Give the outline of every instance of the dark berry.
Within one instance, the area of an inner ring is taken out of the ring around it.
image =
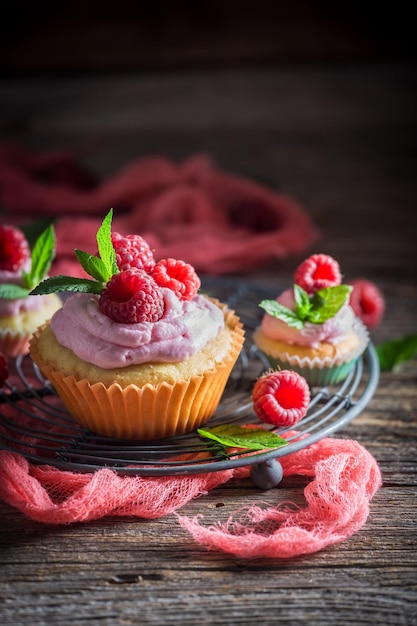
[[[276,459],[272,458],[262,462],[251,465],[250,476],[255,486],[261,489],[270,489],[276,487],[281,481],[283,477],[283,469],[281,463]]]

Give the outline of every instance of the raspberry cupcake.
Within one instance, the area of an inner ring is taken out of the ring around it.
[[[156,262],[146,241],[138,235],[123,236],[111,232],[111,211],[104,220],[97,234],[98,256],[76,250],[77,258],[93,280],[59,276],[45,280],[34,290],[34,294],[62,291],[76,291],[66,299],[62,309],[31,338],[30,355],[46,377],[50,380],[74,419],[95,433],[113,438],[151,440],[175,436],[195,429],[207,421],[216,409],[232,369],[240,353],[244,339],[243,327],[235,313],[222,304],[199,293],[200,281],[193,268],[182,260],[164,259]]]
[[[22,231],[12,225],[0,225],[0,352],[9,357],[16,357],[29,351],[29,340],[35,330],[54,314],[62,305],[60,298],[55,294],[32,296],[28,294],[49,270],[54,254],[54,233],[51,226],[40,236],[31,252],[29,245]]]
[[[265,312],[261,324],[254,332],[253,340],[257,347],[266,357],[273,368],[292,370],[302,375],[311,386],[335,384],[345,379],[365,349],[369,341],[368,329],[355,314],[349,303],[352,286],[341,284],[341,273],[338,263],[332,257],[322,254],[316,254],[305,260],[295,271],[293,287],[285,291],[275,300],[264,300],[259,305]]]

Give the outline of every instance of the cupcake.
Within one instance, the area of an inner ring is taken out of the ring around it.
[[[274,300],[263,300],[259,305],[265,312],[260,325],[254,332],[253,340],[258,349],[264,354],[273,369],[292,369],[302,375],[311,386],[335,384],[345,379],[365,349],[369,341],[368,329],[355,314],[349,303],[352,286],[341,284],[341,275],[339,265],[332,257],[322,254],[314,254],[307,259],[296,269],[293,287],[284,291]]]
[[[0,351],[8,357],[15,357],[29,352],[29,340],[35,330],[53,315],[56,310],[62,306],[61,299],[55,294],[28,296],[30,292],[49,270],[54,254],[54,234],[51,226],[37,240],[32,251],[22,231],[14,226],[8,225],[0,225]]]
[[[217,407],[232,369],[240,353],[244,339],[243,327],[238,317],[223,304],[200,293],[200,280],[192,267],[183,261],[174,259],[163,259],[156,262],[146,241],[138,235],[124,236],[111,232],[111,211],[104,220],[97,234],[98,256],[76,250],[77,258],[93,280],[59,276],[45,280],[34,290],[34,294],[69,290],[75,292],[65,299],[64,305],[32,338],[30,346],[31,357],[46,378],[50,380],[69,412],[81,425],[97,434],[114,438],[148,440],[170,437],[195,430],[209,419]]]

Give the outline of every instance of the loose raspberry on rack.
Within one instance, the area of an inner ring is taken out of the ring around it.
[[[99,308],[106,315],[115,321],[121,323],[129,323],[154,322],[160,319],[164,312],[164,299],[160,289],[152,277],[143,270],[139,269],[129,269],[116,274],[112,277],[100,295],[99,302]]]
[[[116,262],[119,270],[122,271],[133,268],[142,269],[149,273],[151,272],[155,264],[154,256],[150,247],[146,241],[140,235],[128,235],[124,236],[116,232],[111,232],[111,239],[116,255]]]
[[[22,231],[15,227],[10,225],[0,225],[0,270],[15,272],[21,269],[30,257],[30,250],[29,245]]]
[[[363,322],[369,328],[377,326],[381,321],[385,308],[385,303],[383,295],[376,285],[372,282],[363,278],[359,278],[349,282],[353,288],[350,297],[350,305],[355,313]]]
[[[301,263],[296,270],[294,276],[294,282],[303,288],[307,293],[312,294],[321,289],[340,285],[342,278],[338,262],[328,255],[322,254],[314,254]]]
[[[164,287],[172,289],[180,300],[190,300],[195,296],[201,284],[200,280],[194,268],[189,264],[181,260],[177,260],[172,258],[168,258],[157,262],[152,272],[152,276],[160,287]]]
[[[9,374],[8,367],[8,363],[7,359],[4,354],[0,351],[0,387],[2,387],[7,379]]]
[[[252,393],[252,398],[254,410],[260,420],[267,423],[280,427],[292,427],[306,415],[310,400],[310,389],[305,379],[297,373],[289,370],[282,370],[268,372],[260,377],[255,384]]]

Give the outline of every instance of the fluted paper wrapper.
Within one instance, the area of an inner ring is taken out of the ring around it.
[[[130,385],[124,388],[116,383],[107,387],[101,383],[90,384],[87,379],[77,380],[73,375],[67,376],[50,366],[40,355],[37,349],[37,333],[32,337],[30,353],[32,358],[46,378],[50,380],[72,417],[86,428],[97,434],[115,438],[145,440],[160,439],[189,432],[199,427],[209,419],[217,408],[232,369],[240,353],[244,339],[244,333],[242,325],[233,311],[225,311],[226,324],[233,329],[232,343],[228,356],[214,368],[201,375],[197,375],[188,380],[180,380],[171,385],[164,382],[157,385],[146,384],[141,387]]]
[[[15,357],[29,353],[29,341],[32,335],[31,333],[23,333],[20,331],[16,331],[9,329],[0,329],[0,352],[9,357]]]

